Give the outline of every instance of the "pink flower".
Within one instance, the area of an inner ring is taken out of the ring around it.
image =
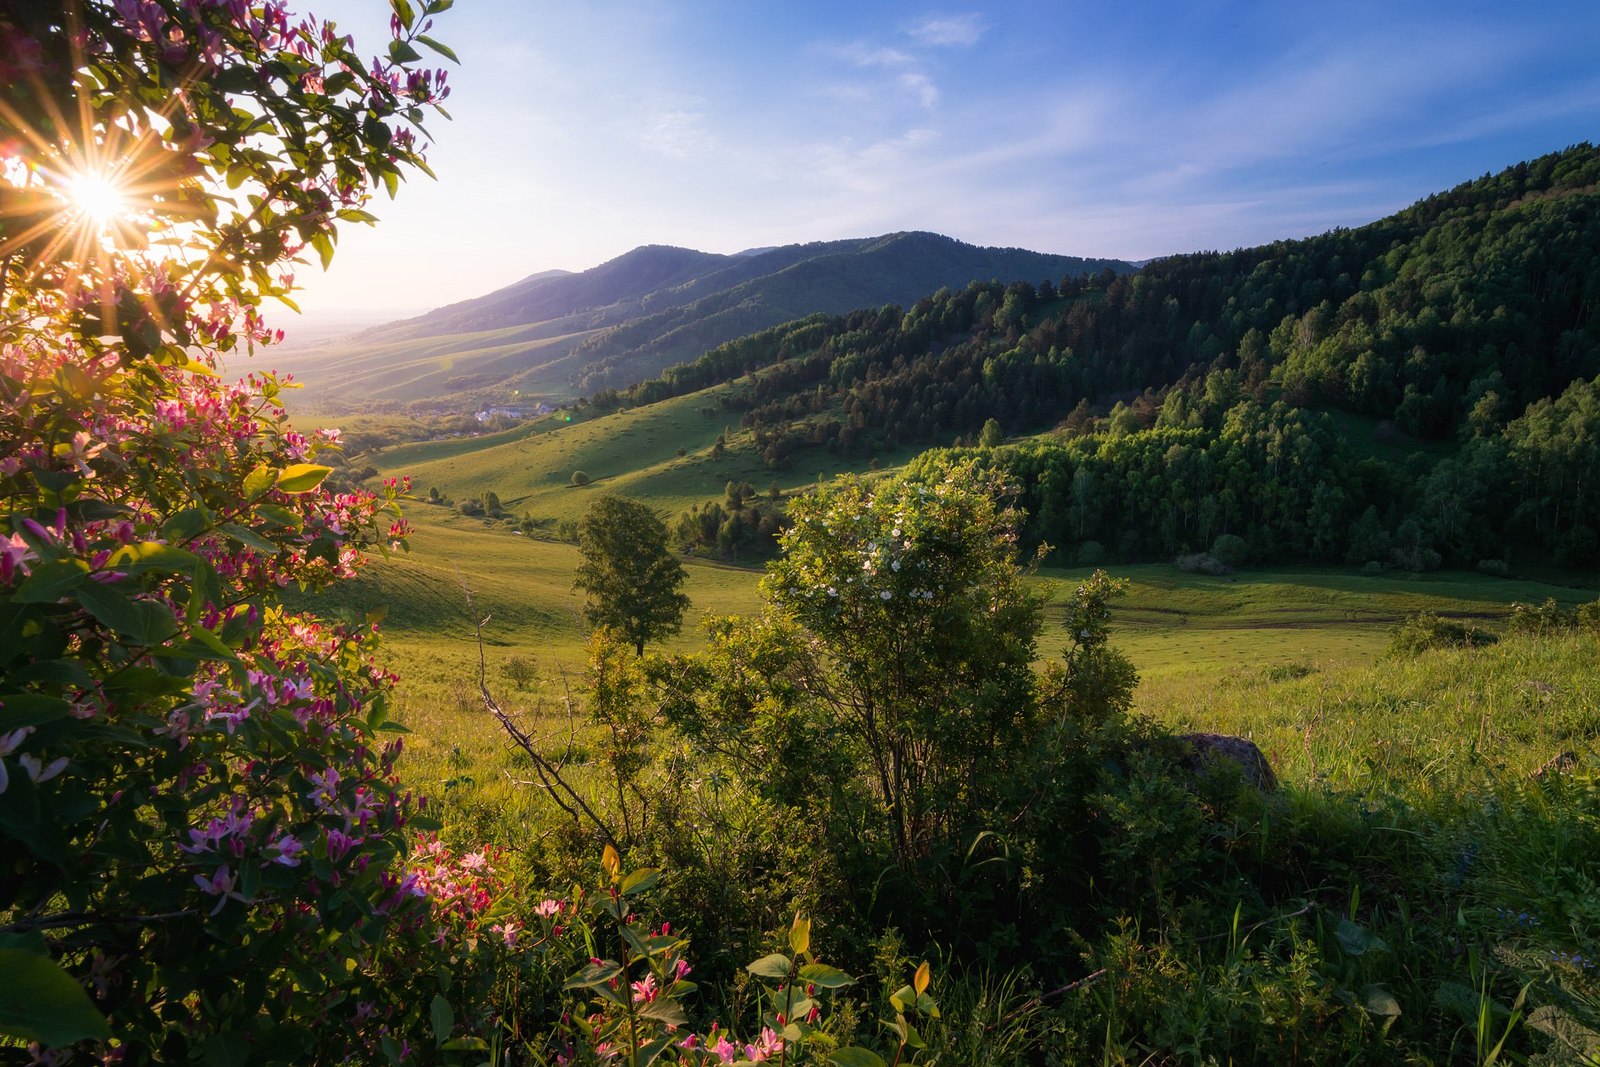
[[[17,534],[13,533],[8,540],[0,541],[0,581],[10,582],[15,574],[19,572],[24,576],[30,573],[28,562],[38,559],[36,555],[22,538]]]
[[[298,856],[304,849],[303,845],[293,837],[285,834],[267,846],[268,854],[276,851],[277,855],[272,857],[271,862],[291,867],[299,866],[300,861]]]
[[[236,878],[230,871],[229,866],[225,864],[217,868],[210,880],[201,875],[196,875],[193,879],[205,894],[219,897],[216,907],[210,913],[215,916],[230,898],[243,902],[245,898],[235,890]]]
[[[554,899],[547,899],[542,901],[534,907],[534,912],[538,917],[545,918],[549,918],[559,914],[562,910],[562,906],[560,902]]]
[[[507,948],[514,948],[521,928],[519,924],[513,921],[491,926],[491,931],[501,936]]]
[[[722,1064],[731,1064],[736,1060],[739,1050],[737,1046],[732,1043],[724,1035],[719,1037],[716,1045],[712,1048],[712,1052],[716,1055]]]
[[[781,1052],[784,1046],[783,1040],[769,1027],[764,1027],[756,1043],[746,1045],[744,1050],[746,1058],[754,1062],[762,1062]]]
[[[649,1003],[655,1000],[659,991],[654,974],[650,974],[641,980],[632,983],[635,1000],[644,1003]]]

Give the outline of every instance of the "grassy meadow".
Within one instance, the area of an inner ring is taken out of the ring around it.
[[[1230,818],[1223,850],[1256,887],[1224,880],[1092,941],[1083,960],[1119,979],[1045,1007],[1027,971],[977,972],[949,960],[943,994],[950,1023],[929,1036],[949,1063],[1075,1062],[1166,1063],[1153,1050],[1237,1048],[1240,1062],[1324,1062],[1323,1051],[1353,1062],[1492,1063],[1496,1040],[1515,1029],[1511,1047],[1553,1050],[1546,1064],[1600,1045],[1583,949],[1599,931],[1581,786],[1536,782],[1529,774],[1566,751],[1589,773],[1600,732],[1600,662],[1593,635],[1509,636],[1494,646],[1386,656],[1392,628],[1419,610],[1499,631],[1514,602],[1575,605],[1594,599],[1594,589],[1460,572],[1362,574],[1353,569],[1260,567],[1212,578],[1162,563],[1108,566],[1128,587],[1113,605],[1112,640],[1140,672],[1133,711],[1171,730],[1241,734],[1259,743],[1286,788],[1274,804]],[[586,720],[582,596],[571,586],[579,554],[573,544],[516,534],[510,522],[466,517],[445,506],[413,502],[410,551],[375,563],[320,608],[354,616],[384,607],[387,656],[401,675],[395,717],[407,727],[406,784],[438,800],[448,836],[506,844],[535,865],[562,840],[562,817],[482,704],[477,688],[480,664],[495,697],[595,800],[606,788],[592,773],[606,739]],[[727,481],[773,482],[740,433],[700,395],[598,417],[580,409],[492,435],[397,445],[356,459],[457,499],[493,491],[512,515],[575,521],[605,491],[643,498],[667,515],[720,494]],[[681,632],[658,646],[669,653],[700,648],[706,616],[759,612],[761,567],[686,560],[691,607]],[[1065,603],[1090,569],[1045,566],[1028,580],[1047,603],[1039,660],[1053,660],[1067,644]],[[815,470],[777,475],[786,494],[848,467],[818,452]],[[727,455],[710,454],[717,433],[726,433]],[[591,485],[572,486],[572,470],[588,473]],[[1404,1058],[1422,1042],[1431,1058]]]

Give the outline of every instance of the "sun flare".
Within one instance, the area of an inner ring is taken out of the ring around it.
[[[85,171],[71,177],[66,184],[66,197],[73,210],[84,220],[102,228],[107,227],[127,213],[129,206],[127,196],[119,184],[104,173]]]

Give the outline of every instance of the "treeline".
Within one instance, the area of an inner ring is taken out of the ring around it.
[[[1327,417],[1279,400],[1264,404],[1246,396],[1214,411],[1205,406],[1228,394],[1228,372],[1215,372],[1199,395],[1174,390],[1149,429],[1112,429],[991,449],[933,450],[914,460],[913,469],[935,469],[970,454],[1013,475],[1029,517],[1023,533],[1030,544],[1049,543],[1087,564],[1109,554],[1121,559],[1164,558],[1205,551],[1226,535],[1241,538],[1255,560],[1295,559],[1417,571],[1448,564],[1500,573],[1535,544],[1561,562],[1578,565],[1599,556],[1600,498],[1593,481],[1600,464],[1600,380],[1574,383],[1555,401],[1542,401],[1491,436],[1473,437],[1457,454],[1423,470],[1357,454]]]
[[[1219,531],[1245,535],[1269,558],[1343,559],[1499,558],[1507,541],[1531,542],[1566,563],[1597,559],[1593,381],[1600,371],[1600,153],[1586,143],[1469,183],[1368,226],[1228,253],[1201,253],[1160,260],[1131,277],[1108,272],[1040,283],[975,283],[958,292],[942,290],[905,310],[891,307],[803,319],[726,344],[630,389],[597,395],[600,405],[643,404],[728,382],[719,403],[738,412],[764,462],[780,469],[809,447],[863,457],[904,446],[972,442],[991,419],[1013,435],[1049,430],[1093,435],[1050,461],[1096,481],[1100,503],[1057,528],[1061,473],[1039,488],[1034,527],[1053,542],[1094,540],[1135,559],[1202,546]],[[1459,444],[1453,459],[1389,464],[1352,457],[1313,412],[1341,409],[1388,423],[1394,435]]]

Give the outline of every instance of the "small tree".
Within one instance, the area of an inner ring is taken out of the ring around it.
[[[593,627],[607,626],[619,631],[641,656],[646,642],[678,631],[690,599],[679,590],[687,576],[681,564],[668,551],[666,525],[654,511],[642,503],[607,495],[594,503],[579,526],[579,547],[583,557],[574,585],[589,594],[584,614]]]
[[[989,418],[984,424],[980,432],[979,445],[986,448],[992,448],[1003,444],[1005,437],[1001,424],[994,418]]]
[[[749,757],[763,752],[780,765],[801,757],[806,768],[825,768],[834,781],[853,776],[888,816],[889,849],[905,871],[961,837],[977,814],[991,810],[1011,762],[1023,754],[1035,710],[1031,665],[1041,621],[1041,602],[1025,588],[1015,557],[1019,514],[998,502],[1008,487],[967,464],[924,484],[901,478],[877,484],[847,477],[794,500],[790,510],[795,525],[779,538],[785,554],[771,565],[761,587],[772,607],[757,623],[714,630],[710,657],[728,662],[707,681],[717,730],[748,728],[737,747]],[[753,690],[771,693],[754,718],[740,712]],[[781,785],[787,778],[779,765],[766,775]]]

